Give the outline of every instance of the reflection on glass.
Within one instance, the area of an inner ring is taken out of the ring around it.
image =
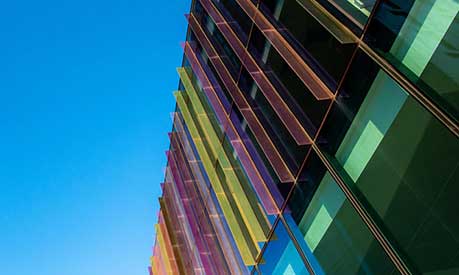
[[[376,13],[375,20],[370,26],[366,40],[385,54],[388,59],[431,97],[435,101],[455,118],[459,120],[458,112],[459,108],[459,25],[459,1],[455,0],[429,1],[423,0],[393,0],[382,2]]]
[[[351,17],[356,20],[362,27],[366,22],[367,20],[376,1],[377,0],[327,0],[334,5],[346,15]]]
[[[300,255],[299,254],[282,221],[280,221],[277,225],[272,238],[271,238],[263,255],[262,262],[257,266],[261,274],[302,274],[306,275],[309,274]]]
[[[303,211],[292,213],[292,215],[284,214],[285,219],[299,243],[316,274],[390,274],[393,270],[392,264],[378,243],[350,204],[341,190],[316,155],[312,154],[309,159],[299,181],[295,187],[294,194],[288,204],[290,208],[299,208]]]
[[[352,66],[349,79],[345,81],[346,99],[339,97],[331,112],[335,129],[331,131],[331,125],[325,125],[323,138],[327,139],[331,145],[326,149],[333,154],[380,217],[391,234],[392,239],[407,256],[409,261],[420,274],[457,274],[459,270],[459,220],[457,216],[459,205],[455,198],[459,193],[459,140],[444,126],[382,71],[375,73],[362,72],[361,66]],[[356,83],[354,76],[360,73],[361,81]],[[373,71],[374,64],[368,67],[368,71]],[[337,120],[345,123],[336,124]]]

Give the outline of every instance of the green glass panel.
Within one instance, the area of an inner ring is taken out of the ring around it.
[[[392,239],[407,256],[407,261],[418,272],[426,274],[437,274],[436,272],[455,272],[459,265],[456,257],[459,253],[459,220],[454,213],[458,213],[459,205],[452,196],[459,196],[459,140],[443,125],[388,77],[385,73],[379,72],[336,153],[336,157],[382,220]]]

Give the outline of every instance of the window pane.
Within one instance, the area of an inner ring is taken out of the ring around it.
[[[380,246],[346,198],[344,194],[328,172],[321,161],[315,153],[311,153],[298,182],[288,203],[288,207],[293,210],[291,214],[284,214],[285,219],[292,230],[316,274],[391,274],[394,269],[390,261]]]
[[[378,214],[393,237],[393,243],[396,243],[419,272],[426,274],[436,274],[441,271],[457,274],[459,268],[459,220],[457,216],[459,205],[455,199],[459,194],[459,141],[452,133],[383,72],[361,54],[350,69],[349,77],[343,86],[343,96],[338,97],[322,133],[322,137],[328,142],[322,147],[333,154]]]
[[[459,120],[459,14],[459,2],[455,0],[429,1],[425,0],[387,0],[382,2],[376,13],[375,18],[370,25],[366,41],[378,50],[392,63],[413,82],[419,86],[424,92],[442,108],[448,112],[455,120]]]
[[[342,44],[295,0],[287,1],[279,0],[272,3],[263,4],[267,1],[261,1],[260,8],[265,15],[272,20],[284,36],[322,79],[332,79],[325,83],[333,90],[341,78],[354,49],[356,44]]]
[[[282,221],[279,221],[276,227],[272,238],[271,238],[263,255],[262,263],[259,263],[258,268],[261,274],[309,274],[300,255],[299,254]]]
[[[317,101],[312,92],[306,87],[302,81],[273,47],[270,43],[258,29],[254,28],[249,43],[248,50],[256,59],[268,78],[286,103],[288,104],[290,109],[295,115],[304,127],[310,136],[314,136],[321,123],[329,105],[329,100]]]
[[[325,7],[332,7],[340,12],[346,16],[355,24],[361,28],[365,25],[372,10],[375,4],[376,0],[323,0],[319,2],[325,3]],[[300,2],[305,0],[299,0]]]

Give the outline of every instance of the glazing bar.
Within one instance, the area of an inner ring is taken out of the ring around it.
[[[310,67],[305,62],[273,25],[269,21],[256,7],[250,0],[235,0],[240,6],[253,21],[255,24],[270,42],[271,44],[283,58],[290,67],[301,80],[317,100],[327,100],[333,98],[333,94],[330,90]],[[211,1],[209,0],[201,0],[204,1]]]
[[[243,186],[244,182],[240,181],[235,173],[234,168],[222,146],[220,139],[214,129],[214,123],[210,120],[209,115],[214,115],[205,113],[207,103],[202,101],[190,78],[188,72],[183,68],[177,68],[182,82],[185,87],[188,96],[198,118],[199,123],[211,146],[218,158],[219,163],[223,170],[225,176],[227,180],[221,183],[227,182],[235,201],[237,202],[240,212],[246,223],[249,230],[253,236],[254,240],[259,241],[266,241],[269,231],[269,227],[266,222],[266,217],[262,211],[260,211],[256,198],[250,186]]]
[[[218,99],[217,92],[210,80],[211,70],[205,70],[203,65],[199,60],[196,53],[187,41],[184,45],[184,51],[193,71],[203,86],[204,93],[205,93],[209,102],[216,114],[221,124],[226,124],[225,131],[237,154],[245,171],[255,190],[266,212],[270,215],[277,214],[279,210],[274,200],[263,179],[258,171],[266,168],[263,163],[259,162],[257,166],[245,148],[250,140],[245,139],[243,143],[238,134],[237,128],[241,126],[237,124],[235,126],[225,113],[224,113],[222,105]],[[276,187],[273,191],[274,193],[277,189]]]
[[[223,189],[219,178],[212,163],[204,161],[203,162],[205,169],[217,196],[219,204],[223,211],[226,220],[234,238],[239,251],[243,260],[246,265],[251,265],[255,264],[255,260],[260,249],[256,243],[252,242],[248,232],[243,227],[244,222],[240,220],[234,212],[234,207],[232,207]],[[189,112],[182,94],[179,91],[173,94],[175,95],[179,107],[190,132],[197,130]],[[208,155],[205,148],[200,140],[193,140],[202,161],[204,155]]]
[[[217,27],[223,35],[240,60],[270,104],[280,119],[284,124],[298,145],[303,145],[310,144],[311,141],[303,126],[291,111],[286,103],[277,92],[264,73],[242,43],[229,25],[214,5],[211,0],[200,0],[202,5],[216,24]]]
[[[294,182],[294,177],[267,134],[264,128],[251,109],[250,111],[250,106],[232,78],[229,72],[217,54],[214,48],[193,15],[192,14],[188,16],[190,27],[201,45],[208,54],[211,62],[232,98],[239,110],[245,109],[246,113],[252,113],[248,116],[244,115],[248,125],[251,129],[264,152],[266,157],[272,166],[277,175],[282,182]]]

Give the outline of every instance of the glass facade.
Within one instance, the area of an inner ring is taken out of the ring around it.
[[[459,274],[459,82],[459,1],[452,0],[194,0],[187,18],[189,25],[185,43],[183,65],[177,70],[180,78],[170,140],[157,224],[155,243],[149,269],[151,274],[407,274],[446,275]]]

